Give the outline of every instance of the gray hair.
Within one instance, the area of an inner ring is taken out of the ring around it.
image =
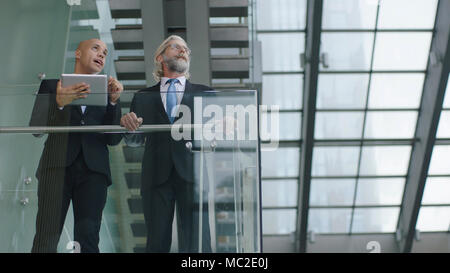
[[[159,82],[164,75],[162,64],[161,62],[158,62],[157,58],[163,54],[169,45],[169,43],[173,40],[179,40],[183,42],[183,43],[187,45],[187,44],[184,39],[177,35],[172,35],[165,39],[155,52],[154,57],[154,65],[153,76],[156,82]],[[184,75],[185,75],[186,79],[190,79],[190,75],[189,71],[186,71]]]

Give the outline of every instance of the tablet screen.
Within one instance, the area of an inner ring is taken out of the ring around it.
[[[86,98],[82,98],[74,100],[70,105],[75,105],[98,106],[106,106],[108,93],[107,92],[107,75],[102,75],[80,74],[61,74],[61,83],[63,87],[65,87],[83,82],[84,82],[90,85],[91,93],[88,94]]]

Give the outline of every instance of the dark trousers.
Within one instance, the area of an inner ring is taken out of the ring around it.
[[[68,208],[71,200],[74,214],[74,241],[78,242],[81,248],[81,253],[98,252],[99,234],[101,224],[102,214],[106,201],[107,193],[107,177],[102,174],[90,171],[85,163],[81,151],[77,158],[70,167],[46,170],[39,180],[38,189],[38,210],[36,224],[36,232],[33,243],[32,252],[56,252],[58,243],[64,224]]]
[[[195,253],[200,251],[198,246],[199,238],[199,195],[194,183],[190,183],[182,179],[173,167],[168,181],[156,187],[152,187],[149,191],[141,193],[145,221],[147,229],[147,240],[146,251],[150,253],[161,252],[166,253],[170,251],[172,240],[172,226],[175,208],[175,203],[177,210],[177,229],[179,248],[179,252],[184,252]],[[211,245],[208,215],[208,208],[207,193],[203,193],[202,228],[202,247],[201,252],[211,252]]]

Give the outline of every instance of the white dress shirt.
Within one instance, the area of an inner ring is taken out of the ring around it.
[[[182,76],[177,78],[179,82],[175,83],[177,100],[177,111],[180,104],[184,94],[186,81],[186,77]],[[167,111],[166,101],[167,93],[169,86],[171,85],[166,82],[171,78],[163,77],[161,79],[160,89],[160,93],[164,108]]]

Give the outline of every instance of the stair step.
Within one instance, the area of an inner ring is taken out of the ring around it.
[[[128,27],[126,28],[122,28],[111,30],[111,33],[115,49],[117,50],[132,49],[143,49],[143,33],[142,26],[134,25],[137,27],[133,28]]]
[[[248,17],[248,0],[229,0],[225,1],[221,0],[209,0],[210,12],[210,17]]]
[[[113,19],[124,18],[141,18],[141,0],[129,0],[125,1],[121,0],[109,0],[111,15]]]
[[[146,226],[144,221],[136,221],[130,224],[132,231],[134,237],[146,237],[147,233]]]
[[[249,34],[248,27],[236,26],[227,25],[227,26],[224,25],[219,27],[215,26],[211,26],[210,33],[211,47],[216,48],[222,48],[231,47],[236,48],[236,47],[240,48],[244,48],[249,46]]]
[[[131,214],[141,214],[143,213],[142,204],[142,200],[139,195],[139,197],[135,196],[135,197],[128,198],[127,201],[130,211]]]

